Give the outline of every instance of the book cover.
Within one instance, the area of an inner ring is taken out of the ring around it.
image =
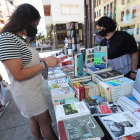
[[[60,100],[60,103],[63,104],[70,104],[75,102],[79,102],[77,98],[67,98],[69,99],[64,99]]]
[[[102,130],[96,121],[93,117],[92,115],[86,115],[84,116],[78,117],[75,119],[71,119],[58,122],[58,128],[60,136],[60,139],[63,140],[94,140],[91,138],[102,137],[104,136],[104,134]]]
[[[138,101],[139,103],[140,101],[140,69],[138,69],[138,70],[135,81],[133,90],[132,94]]]
[[[85,115],[90,114],[90,111],[89,110],[83,102],[76,102],[71,104],[57,105],[56,108],[56,117],[58,121],[60,120],[64,120],[70,117],[73,118],[71,117],[75,117],[79,115]]]
[[[124,111],[126,112],[111,115],[107,116],[101,117],[100,118],[102,122],[112,137],[114,139],[126,136],[131,135],[135,133],[139,132],[140,128],[140,120],[135,117],[131,112],[127,111]]]
[[[103,82],[99,82],[99,89],[102,97],[107,101],[111,101],[112,100],[110,96],[111,96],[110,93],[110,87],[106,84]]]
[[[61,88],[56,88],[58,89],[54,88],[56,89],[51,89],[51,95],[53,96],[57,95],[70,94],[74,93],[73,89],[70,87],[63,87]]]
[[[57,74],[58,73],[49,75],[48,76],[50,80],[53,79],[51,80],[61,78],[63,77],[66,77],[66,74],[64,73],[59,73]]]
[[[61,88],[65,87],[69,87],[69,84],[67,83],[59,83],[61,84],[55,83],[57,84],[52,84],[50,85],[50,89]]]
[[[76,77],[80,77],[82,75],[83,71],[83,65],[80,64],[83,64],[83,54],[80,53],[80,54],[75,55],[74,58],[74,76]]]
[[[108,80],[119,78],[125,76],[123,74],[115,70],[113,70],[109,71],[100,73],[97,74],[97,77],[103,81]]]
[[[97,103],[105,101],[105,100],[102,96],[98,95],[90,97],[92,99],[96,99],[96,101]]]
[[[108,59],[107,55],[108,57],[107,52],[107,46],[97,46],[95,47],[94,48],[94,65],[97,69],[98,68],[102,69],[107,68],[107,61]]]
[[[122,78],[112,79],[114,80],[105,81],[105,82],[114,87],[117,86],[125,85],[128,84],[132,84],[130,83],[134,84],[135,81],[132,80],[126,77],[120,77]]]
[[[116,139],[112,139],[115,140],[136,140],[130,135],[128,136],[123,137]]]
[[[88,67],[90,67],[94,65],[94,48],[88,48],[87,50],[86,48],[85,61],[85,65]]]

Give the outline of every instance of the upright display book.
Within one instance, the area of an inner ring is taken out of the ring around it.
[[[98,68],[102,69],[107,68],[107,63],[108,57],[107,50],[107,46],[96,46],[98,47],[94,47],[94,65],[97,69]]]
[[[86,48],[85,61],[85,65],[88,67],[94,66],[94,48],[88,48],[87,50]]]
[[[75,55],[74,58],[74,73],[75,77],[80,77],[82,75],[83,71],[83,54],[80,53],[80,54]]]
[[[71,118],[80,116],[85,115],[89,115],[90,113],[90,111],[89,110],[83,102],[76,102],[74,103],[61,105],[57,105],[56,108],[56,115],[57,121],[59,121],[69,119]]]
[[[104,136],[104,134],[102,130],[92,115],[84,115],[86,116],[82,116],[72,119],[70,119],[58,122],[58,130],[60,135],[60,139],[63,140],[99,140],[99,138]],[[96,139],[93,139],[94,138]]]
[[[139,68],[136,76],[136,79],[134,85],[133,91],[132,94],[138,101],[139,103],[140,101],[140,70]]]
[[[126,112],[111,115],[102,117],[99,117],[102,122],[103,123],[105,127],[108,131],[113,139],[115,139],[126,136],[131,135],[133,136],[133,134],[138,133],[140,130],[140,120],[134,116],[131,112],[127,111],[124,111]]]
[[[123,74],[115,70],[112,70],[110,71],[99,73],[96,75],[101,81],[104,81],[118,78],[125,76]]]

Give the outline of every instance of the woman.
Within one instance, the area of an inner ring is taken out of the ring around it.
[[[105,38],[101,41],[100,46],[107,46],[108,48],[108,65],[112,67],[113,70],[116,70],[122,73],[127,77],[132,78],[130,79],[135,79],[136,75],[135,70],[137,70],[138,62],[138,55],[137,46],[134,37],[125,32],[121,31],[116,31],[117,23],[112,19],[108,17],[104,16],[97,21],[97,23],[96,27],[98,31],[98,35],[99,35]]]
[[[26,40],[21,37],[23,36],[34,37],[37,32],[37,27],[39,23],[40,19],[40,15],[38,11],[32,5],[28,4],[21,4],[16,10],[10,18],[8,23],[5,26],[1,32],[0,37],[0,59],[4,64],[11,82],[11,88],[13,97],[22,115],[29,118],[29,123],[30,129],[35,139],[36,140],[43,140],[40,130],[41,128],[44,137],[48,140],[58,140],[51,126],[51,119],[48,110],[48,106],[45,99],[43,91],[41,81],[42,83],[42,78],[41,71],[48,67],[52,68],[56,66],[59,62],[55,57],[48,57],[47,61],[41,62],[40,64],[39,56],[37,52],[34,48],[30,47],[30,44]]]

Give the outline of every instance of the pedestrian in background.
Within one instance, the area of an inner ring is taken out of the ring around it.
[[[37,50],[30,46],[30,44],[22,36],[34,37],[37,33],[37,27],[41,18],[39,13],[36,8],[29,4],[21,4],[17,8],[10,18],[8,23],[4,27],[1,32],[0,37],[0,59],[3,63],[5,67],[9,77],[11,84],[11,89],[13,97],[22,115],[29,118],[29,123],[30,129],[35,139],[36,140],[43,140],[41,133],[42,132],[44,137],[48,140],[58,140],[52,128],[51,123],[51,119],[48,110],[48,106],[44,94],[42,87],[42,70],[47,68],[52,68],[56,66],[59,62],[56,58],[52,56],[48,57],[46,61],[40,62],[39,56]]]

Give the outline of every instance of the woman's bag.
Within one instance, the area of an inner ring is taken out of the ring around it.
[[[8,85],[3,81],[1,82],[0,83],[0,97],[1,103],[2,105],[6,105],[7,102],[11,101],[13,97],[12,98],[12,94],[9,88],[8,89]]]

